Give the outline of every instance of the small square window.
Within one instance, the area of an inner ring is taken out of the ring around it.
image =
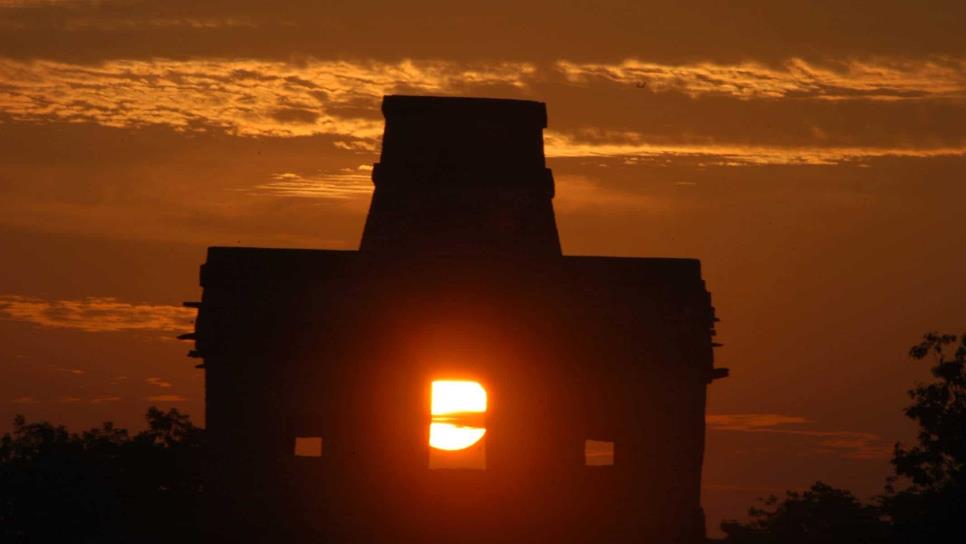
[[[615,443],[611,441],[586,440],[584,449],[586,466],[614,466],[614,461]]]
[[[321,457],[322,451],[322,437],[295,437],[294,454],[297,457]]]

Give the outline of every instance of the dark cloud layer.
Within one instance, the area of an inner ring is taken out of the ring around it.
[[[831,0],[782,2],[757,0],[736,6],[711,0],[694,3],[593,2],[507,1],[455,4],[439,0],[412,2],[348,2],[344,3],[170,0],[81,2],[11,2],[0,13],[0,54],[21,59],[40,58],[90,62],[113,58],[206,57],[287,59],[299,54],[323,58],[370,58],[396,61],[404,58],[509,59],[550,62],[562,58],[580,61],[613,62],[631,55],[669,63],[703,60],[738,62],[750,59],[779,63],[789,57],[817,58],[880,55],[920,57],[938,54],[963,56],[966,46],[960,35],[965,17],[963,4],[954,0],[912,4],[900,1],[835,2]]]
[[[812,421],[800,416],[790,416],[778,414],[710,414],[706,417],[709,432],[770,433],[814,440],[810,448],[814,454],[830,454],[858,460],[873,459],[889,459],[892,453],[892,443],[873,433],[836,430],[827,430],[815,429]]]
[[[153,331],[191,331],[195,310],[178,306],[166,306],[125,302],[119,301],[113,298],[98,298],[92,297],[79,300],[46,300],[18,295],[0,294],[0,319],[28,322],[44,327],[77,329],[88,332]]]

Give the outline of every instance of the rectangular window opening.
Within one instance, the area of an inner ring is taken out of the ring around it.
[[[314,436],[305,436],[307,437],[297,436],[294,442],[294,455],[297,457],[321,457],[322,453],[322,437]]]
[[[482,470],[486,469],[485,443],[486,439],[485,415],[487,407],[487,392],[480,382],[468,380],[436,380],[431,383],[431,418],[429,428],[429,469],[461,469]]]
[[[430,451],[428,467],[431,469],[453,469],[486,470],[485,439],[471,447],[457,451],[447,451],[431,448]]]
[[[585,453],[585,466],[614,466],[614,460],[615,444],[613,441],[585,440],[584,455]]]

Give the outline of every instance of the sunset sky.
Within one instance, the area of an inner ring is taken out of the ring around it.
[[[180,303],[199,298],[198,269],[209,245],[356,249],[371,192],[370,167],[377,159],[383,121],[378,107],[384,93],[525,98],[547,102],[546,152],[558,186],[555,207],[566,254],[698,257],[719,316],[717,365],[731,368],[732,376],[711,386],[704,500],[710,529],[723,517],[741,516],[757,497],[822,480],[866,497],[881,491],[893,442],[913,439],[915,428],[901,415],[909,386],[929,377],[924,364],[907,361],[906,350],[926,330],[965,331],[966,310],[966,2],[944,2],[718,2],[574,1],[406,2],[102,1],[0,0],[0,420],[8,423],[16,412],[81,428],[107,419],[138,428],[148,406],[178,407],[203,423],[203,376],[176,335],[191,329],[193,311]]]

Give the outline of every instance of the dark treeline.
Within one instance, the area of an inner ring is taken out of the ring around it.
[[[749,509],[751,522],[726,521],[720,526],[727,536],[725,542],[739,544],[857,543],[907,543],[966,542],[966,422],[966,336],[944,335],[930,333],[909,351],[914,360],[931,359],[934,364],[931,369],[935,381],[918,385],[908,392],[913,402],[904,412],[919,425],[917,444],[908,449],[901,444],[895,444],[892,460],[895,474],[886,480],[883,493],[867,504],[860,502],[851,492],[818,482],[805,492],[787,492],[784,498],[772,497],[764,500],[763,507]]]
[[[147,413],[147,429],[134,435],[109,423],[82,433],[70,433],[63,427],[44,422],[28,424],[21,415],[15,418],[13,432],[5,434],[0,441],[0,542],[151,542],[195,540],[199,534],[199,512],[204,460],[204,431],[192,424],[187,416],[174,409],[164,412],[152,407]]]
[[[0,439],[0,542],[146,542],[197,541],[201,536],[203,478],[206,462],[204,432],[175,409],[164,412],[153,407],[147,411],[147,429],[134,435],[109,423],[79,434],[49,423],[27,423],[23,417],[15,418],[13,431]],[[850,492],[818,482],[807,490],[765,499],[761,507],[751,509],[749,522],[727,521],[721,524],[728,543],[743,544],[902,543],[964,541],[963,521],[966,511],[966,336],[929,334],[909,352],[915,360],[932,359],[934,382],[918,385],[909,392],[913,402],[905,411],[920,427],[917,444],[909,449],[896,443],[892,461],[896,473],[886,480],[883,494],[865,505]]]

